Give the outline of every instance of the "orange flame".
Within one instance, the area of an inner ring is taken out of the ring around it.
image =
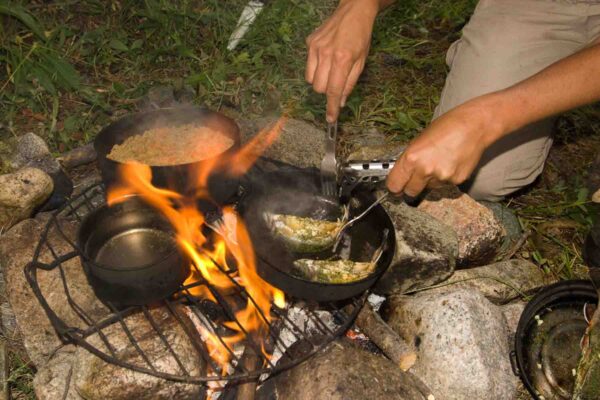
[[[229,156],[217,158],[209,163],[203,163],[201,169],[195,171],[197,178],[197,189],[194,198],[187,198],[176,192],[155,187],[151,184],[152,174],[149,166],[133,162],[126,163],[120,170],[120,185],[108,189],[107,199],[109,206],[124,200],[131,195],[141,196],[147,203],[161,212],[169,221],[175,230],[178,242],[191,261],[191,272],[183,285],[206,281],[223,296],[236,290],[238,285],[243,286],[250,296],[244,307],[235,311],[235,321],[229,321],[222,324],[232,331],[232,335],[219,338],[206,327],[199,328],[210,356],[226,375],[231,354],[221,341],[232,350],[235,344],[245,339],[245,331],[255,339],[265,335],[267,322],[272,321],[271,304],[281,308],[285,307],[285,294],[262,280],[256,271],[255,256],[250,237],[241,219],[232,207],[224,207],[223,212],[223,221],[235,221],[235,226],[229,232],[210,239],[203,234],[201,229],[205,223],[204,215],[196,206],[198,199],[208,197],[206,185],[211,172],[217,168],[233,176],[238,176],[244,174],[268,146],[275,141],[283,127],[283,117],[271,128],[262,131],[237,152]],[[212,301],[217,301],[207,285],[201,284],[188,288],[189,294]],[[227,257],[228,253],[235,262],[235,269],[228,264]],[[267,358],[268,354],[264,349],[264,337],[260,344]]]
[[[247,172],[249,168],[253,165],[258,158],[279,136],[287,119],[283,116],[272,126],[264,129],[256,135],[239,151],[231,155],[212,159],[206,163],[206,166],[195,172],[197,177],[197,196],[206,195],[209,177],[214,170],[221,170],[232,176],[240,176]]]

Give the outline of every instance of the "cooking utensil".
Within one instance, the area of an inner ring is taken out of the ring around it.
[[[344,163],[340,168],[339,178],[341,189],[340,196],[342,200],[348,198],[353,190],[360,185],[373,185],[385,180],[394,166],[397,158],[382,160],[356,160]],[[399,157],[402,152],[400,152],[397,157]]]
[[[538,293],[527,305],[520,318],[515,338],[515,349],[510,355],[513,372],[519,376],[534,399],[571,399],[572,391],[575,379],[573,372],[576,368],[581,354],[580,342],[588,325],[585,313],[586,305],[598,303],[598,293],[591,281],[581,280],[569,280],[550,285]]]
[[[187,193],[196,189],[198,178],[195,173],[206,166],[212,165],[216,157],[232,154],[240,148],[240,136],[239,129],[235,122],[221,114],[204,108],[188,106],[174,108],[165,108],[129,115],[109,125],[100,132],[94,141],[94,147],[98,155],[97,161],[104,183],[109,187],[118,182],[118,169],[123,164],[107,158],[113,147],[124,142],[129,137],[141,134],[149,129],[163,126],[170,127],[187,124],[195,124],[201,127],[207,127],[232,139],[234,143],[228,150],[221,154],[198,162],[171,166],[152,166],[152,183],[158,187],[171,189],[181,193]],[[214,168],[210,174],[208,180],[208,190],[213,200],[220,204],[228,202],[237,191],[239,186],[239,179],[230,175],[222,168]]]
[[[131,196],[126,200],[111,207],[104,205],[88,215],[81,224],[78,234],[78,246],[80,247],[82,263],[89,282],[98,298],[105,302],[111,303],[116,307],[148,304],[165,298],[174,293],[189,275],[189,262],[177,245],[174,232],[170,224],[160,213],[149,206],[136,196]]]
[[[321,191],[324,196],[332,198],[338,198],[337,183],[337,162],[335,156],[338,124],[337,126],[337,120],[333,123],[328,123],[328,126],[326,134],[325,147],[325,155],[321,163],[321,167],[320,171],[321,175]]]
[[[373,208],[380,204],[386,199],[390,192],[386,192],[386,193],[378,198],[361,213],[351,219],[342,226],[337,233],[333,247],[333,252],[335,252],[341,240],[346,229],[348,228],[368,214]]]
[[[292,253],[282,240],[274,235],[264,218],[265,212],[336,221],[341,216],[342,212],[337,200],[321,195],[320,176],[316,170],[303,170],[296,168],[284,168],[278,171],[266,174],[258,181],[253,181],[246,196],[240,204],[240,210],[254,247],[259,275],[266,281],[290,295],[298,298],[317,301],[333,301],[345,299],[358,295],[372,286],[391,263],[395,250],[394,226],[388,214],[380,204],[375,205],[372,209],[345,231],[340,253],[345,252],[348,259],[357,262],[369,262],[384,242],[383,254],[376,263],[376,269],[364,279],[346,283],[336,284],[308,280],[292,275],[294,261],[301,258],[326,259],[334,255],[331,248],[324,252],[309,254]],[[362,213],[375,201],[373,194],[364,190],[355,192],[349,204],[352,218]]]

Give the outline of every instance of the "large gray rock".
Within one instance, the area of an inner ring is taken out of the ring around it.
[[[512,343],[517,330],[518,324],[522,314],[527,304],[526,302],[522,301],[518,301],[501,306],[501,310],[505,318],[507,325],[509,337],[509,343]]]
[[[0,400],[10,400],[10,390],[9,385],[10,373],[8,348],[8,344],[4,338],[0,338]]]
[[[307,361],[277,376],[275,380],[276,400],[362,400],[366,399],[391,400],[430,400],[435,399],[428,389],[411,374],[403,372],[389,360],[358,348],[342,340],[333,343],[324,350]]]
[[[27,352],[34,364],[39,367],[45,364],[49,356],[62,344],[26,279],[24,272],[25,266],[32,261],[34,250],[47,220],[28,219],[15,226],[0,239],[0,264],[4,270],[8,299],[16,317],[16,322]],[[66,278],[67,286],[73,300],[93,318],[97,320],[110,312],[97,298],[88,283],[80,263],[79,258],[75,257],[62,264]],[[58,268],[50,271],[37,271],[37,282],[42,292],[51,307],[61,319],[71,326],[82,328],[87,327],[69,304]],[[55,227],[49,230],[49,242],[58,256],[72,252],[72,248],[58,233]],[[65,234],[73,241],[77,229],[75,224],[64,222],[62,226]],[[45,246],[40,253],[39,261],[47,263],[54,259]]]
[[[389,136],[379,130],[375,127],[357,127],[349,125],[350,126],[344,126],[344,132],[347,134],[342,137],[344,143],[349,150],[350,154],[363,148],[372,146],[377,147],[389,143]]]
[[[37,400],[54,400],[58,399],[71,400],[84,400],[76,390],[74,386],[73,373],[73,362],[76,348],[72,345],[68,345],[56,352],[46,365],[40,368],[36,374],[33,383]]]
[[[40,169],[50,175],[54,175],[60,171],[60,164],[51,154],[47,145],[43,139],[31,132],[29,132],[17,138],[15,143],[12,157],[10,159],[10,166],[14,170],[28,166]]]
[[[552,279],[548,276],[537,266],[529,261],[516,259],[496,263],[470,269],[458,270],[446,281],[449,285],[434,290],[437,291],[452,291],[457,289],[476,290],[480,292],[489,300],[495,303],[503,304],[515,299],[520,296],[531,292],[534,290],[552,283]]]
[[[0,232],[29,217],[30,217],[35,208],[41,204],[49,197],[53,190],[53,183],[52,178],[42,171],[38,169],[28,167],[13,173],[2,175],[0,177]]]
[[[523,237],[524,233],[518,218],[513,210],[501,203],[488,201],[480,201],[478,202],[491,210],[498,221],[504,229],[505,235],[499,248],[497,254],[497,259],[511,258],[509,253],[514,252],[515,246]]]
[[[392,264],[378,283],[376,291],[380,293],[401,293],[434,285],[448,278],[454,271],[458,247],[457,235],[450,228],[415,208],[409,206],[397,199],[386,200],[383,204],[394,222],[396,238],[396,253]]]
[[[314,167],[319,166],[323,157],[325,150],[325,132],[310,124],[304,121],[293,119],[288,119],[285,124],[283,129],[278,138],[266,151],[263,155],[266,157],[281,161],[299,167]],[[239,121],[242,135],[242,142],[246,142],[260,131],[269,127],[278,119],[275,118],[265,118],[255,121]]]
[[[87,400],[127,400],[131,399],[142,400],[199,399],[205,396],[204,386],[169,381],[146,374],[119,367],[113,364],[109,364],[82,348],[77,348],[73,368],[74,384],[79,394]],[[191,377],[205,374],[206,364],[197,352],[181,326],[174,317],[165,307],[152,309],[150,312],[158,327],[163,331],[173,350]],[[171,354],[146,318],[138,313],[126,318],[125,323],[156,370],[160,372],[178,375],[183,373],[176,360]],[[129,339],[120,325],[117,323],[103,330],[118,359],[135,365],[147,367],[146,363],[133,348]],[[89,344],[108,352],[102,340],[97,334],[88,339]],[[180,317],[184,318],[185,312],[179,311]]]
[[[491,303],[479,292],[471,290],[459,290],[449,293],[433,293],[427,292],[413,296],[392,296],[384,308],[384,317],[388,320],[388,324],[406,340],[415,343],[417,348],[417,361],[411,371],[432,389],[438,398],[447,400],[482,399],[511,399],[515,394],[517,381],[512,372],[509,360],[509,344],[507,339],[505,318],[499,308]]]
[[[431,190],[420,204],[418,208],[452,228],[458,236],[459,244],[458,261],[459,265],[468,266],[484,265],[494,259],[502,243],[502,239],[505,234],[503,227],[498,221],[491,210],[477,202],[466,194],[462,193],[454,186],[444,186],[443,188]]]
[[[2,329],[3,334],[8,340],[13,341],[18,340],[19,336],[16,323],[16,319],[13,311],[8,302],[7,298],[5,298],[0,306],[0,311],[3,331]]]

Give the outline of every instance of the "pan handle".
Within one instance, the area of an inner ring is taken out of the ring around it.
[[[341,166],[338,176],[340,177],[341,197],[342,201],[350,198],[352,193],[358,185],[374,186],[386,179],[389,173],[395,164],[396,159],[390,159],[388,160],[358,161],[348,162]]]

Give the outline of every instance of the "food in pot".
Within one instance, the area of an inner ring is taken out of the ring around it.
[[[186,124],[177,126],[152,128],[139,135],[129,137],[121,144],[115,145],[106,158],[119,162],[135,161],[149,166],[169,166],[193,163],[219,155],[229,149],[235,143],[231,138],[208,127],[195,124]]]
[[[289,249],[294,252],[300,253],[315,252],[321,251],[333,246],[337,235],[343,225],[348,221],[348,207],[344,207],[344,216],[336,221],[332,221],[282,214],[276,214],[266,213],[265,216],[271,228],[277,236],[281,238]]]
[[[324,283],[332,283],[336,284],[354,282],[365,278],[371,274],[376,268],[376,263],[372,262],[356,262],[349,260],[325,260],[299,259],[294,262],[294,267],[292,270],[292,275],[309,280]]]
[[[304,259],[299,259],[295,261],[291,272],[292,275],[305,279],[322,283],[339,284],[354,282],[365,278],[373,273],[382,254],[385,246],[385,240],[384,243],[380,248],[376,250],[371,261],[367,262],[360,262],[344,259],[326,260]]]

